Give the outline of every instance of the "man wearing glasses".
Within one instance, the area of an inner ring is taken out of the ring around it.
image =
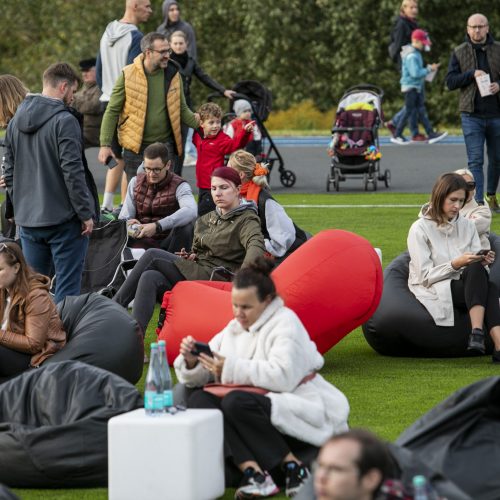
[[[145,35],[141,41],[142,54],[136,57],[133,63],[125,67],[116,82],[101,125],[99,161],[104,164],[109,156],[114,156],[110,146],[114,129],[118,125],[118,139],[124,150],[125,171],[129,182],[136,174],[137,168],[142,162],[142,155],[147,146],[156,142],[164,143],[168,147],[169,157],[175,161],[176,157],[182,155],[181,122],[193,128],[198,127],[198,119],[186,105],[181,78],[176,65],[168,60],[171,50],[165,35],[154,32]]]
[[[449,90],[460,89],[459,107],[468,160],[468,167],[473,174],[476,185],[476,201],[481,205],[486,201],[492,211],[499,213],[500,209],[496,196],[496,192],[500,175],[500,43],[495,41],[489,32],[488,19],[480,13],[470,16],[467,22],[467,33],[464,43],[455,48],[450,58],[446,80]],[[487,146],[488,162],[486,196],[484,192],[484,177],[483,170],[485,141]],[[488,74],[490,82],[482,85],[482,92],[479,88]]]
[[[156,248],[160,247],[172,253],[179,252],[183,248],[191,248],[194,227],[193,223],[197,216],[197,205],[189,185],[185,180],[173,173],[167,147],[162,143],[157,142],[145,147],[144,156],[143,172],[132,178],[128,186],[127,195],[118,219],[127,220],[130,235],[129,246],[137,248]]]

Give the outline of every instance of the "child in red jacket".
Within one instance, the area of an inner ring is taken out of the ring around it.
[[[200,216],[215,209],[215,205],[212,199],[211,192],[211,182],[210,177],[214,169],[224,165],[224,156],[244,147],[250,139],[254,123],[251,122],[244,126],[234,138],[230,137],[221,130],[222,109],[216,103],[205,103],[199,108],[198,113],[200,116],[200,128],[196,130],[193,136],[193,143],[197,150],[198,156],[196,164],[196,175],[197,185],[199,189],[198,204],[198,215]]]

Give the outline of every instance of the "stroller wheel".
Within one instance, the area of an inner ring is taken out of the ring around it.
[[[332,181],[330,175],[330,174],[327,175],[326,184],[326,191],[329,192],[330,190],[330,185]]]
[[[384,173],[384,179],[385,187],[388,188],[390,187],[391,183],[391,171],[388,169],[386,169]]]
[[[367,191],[368,191],[368,189],[369,179],[368,174],[364,174],[363,176],[364,190]]]
[[[282,170],[280,174],[280,180],[283,186],[286,187],[291,187],[295,184],[296,180],[296,175],[290,170]]]
[[[340,186],[340,172],[337,170],[335,170],[334,173],[334,183],[335,189],[338,193]]]

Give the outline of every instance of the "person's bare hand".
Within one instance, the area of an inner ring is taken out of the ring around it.
[[[186,364],[188,368],[192,368],[198,363],[198,359],[191,352],[194,348],[195,339],[191,336],[187,336],[182,339],[179,350],[181,355],[184,357]]]
[[[495,260],[495,252],[491,250],[484,256],[482,263],[483,263],[483,265],[492,265]]]
[[[141,224],[139,220],[135,219],[131,218],[133,219],[128,219],[126,223],[127,223],[128,227],[129,226],[134,224],[139,225]]]
[[[476,78],[485,74],[486,74],[483,70],[477,69],[476,69],[474,73],[474,77]]]
[[[225,359],[226,358],[217,353],[213,352],[212,351],[213,357],[210,356],[204,353],[200,353],[199,360],[203,367],[212,373],[216,381],[220,381],[223,369]]]
[[[434,63],[430,65],[432,71],[435,71],[439,68],[440,64],[441,63]]]
[[[451,264],[454,269],[459,269],[469,265],[476,262],[480,262],[484,259],[485,255],[478,255],[471,252],[467,252],[452,260]]]
[[[201,119],[199,113],[194,113],[195,120],[197,121],[198,126],[200,125],[201,121]]]
[[[154,223],[147,223],[149,224],[140,225],[140,229],[139,233],[137,237],[138,239],[146,237],[152,237],[155,233],[156,235],[156,224]]]
[[[110,146],[101,146],[99,150],[98,157],[98,161],[104,165],[106,164],[106,161],[109,156],[115,157]]]
[[[500,89],[500,85],[496,82],[492,82],[490,86],[490,91],[493,95],[494,94],[498,93]]]
[[[231,90],[227,89],[229,90],[225,90],[223,94],[224,94],[225,97],[232,100],[233,98],[234,100],[234,96],[236,93],[235,91]]]
[[[81,235],[84,236],[90,236],[92,232],[94,224],[93,219],[89,219],[87,220],[82,222],[82,230]]]
[[[1,177],[0,175],[0,188],[6,188],[5,178],[3,174]]]
[[[253,130],[254,124],[255,126],[255,121],[251,121],[248,123],[243,127],[246,132],[252,132]]]

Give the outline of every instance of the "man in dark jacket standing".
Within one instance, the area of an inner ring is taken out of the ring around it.
[[[500,208],[496,198],[496,191],[500,175],[500,43],[496,42],[489,33],[488,19],[482,14],[474,14],[467,20],[467,34],[464,43],[455,48],[450,59],[446,81],[447,85],[450,90],[460,89],[459,109],[461,113],[461,119],[468,160],[468,166],[473,174],[476,185],[476,201],[482,205],[486,199],[492,211],[500,212]],[[484,198],[484,178],[483,169],[485,140],[488,154],[487,192]],[[490,83],[486,93],[480,94],[477,79],[489,75]]]
[[[78,295],[80,291],[82,269],[88,245],[88,238],[93,228],[93,211],[92,198],[87,187],[82,159],[82,132],[77,119],[68,109],[78,85],[79,77],[70,65],[63,63],[52,64],[44,73],[42,94],[28,94],[8,126],[5,141],[5,182],[13,203],[16,223],[20,228],[20,235],[24,254],[28,263],[38,272],[49,276],[54,270],[57,277],[55,296],[56,303],[68,295]]]

